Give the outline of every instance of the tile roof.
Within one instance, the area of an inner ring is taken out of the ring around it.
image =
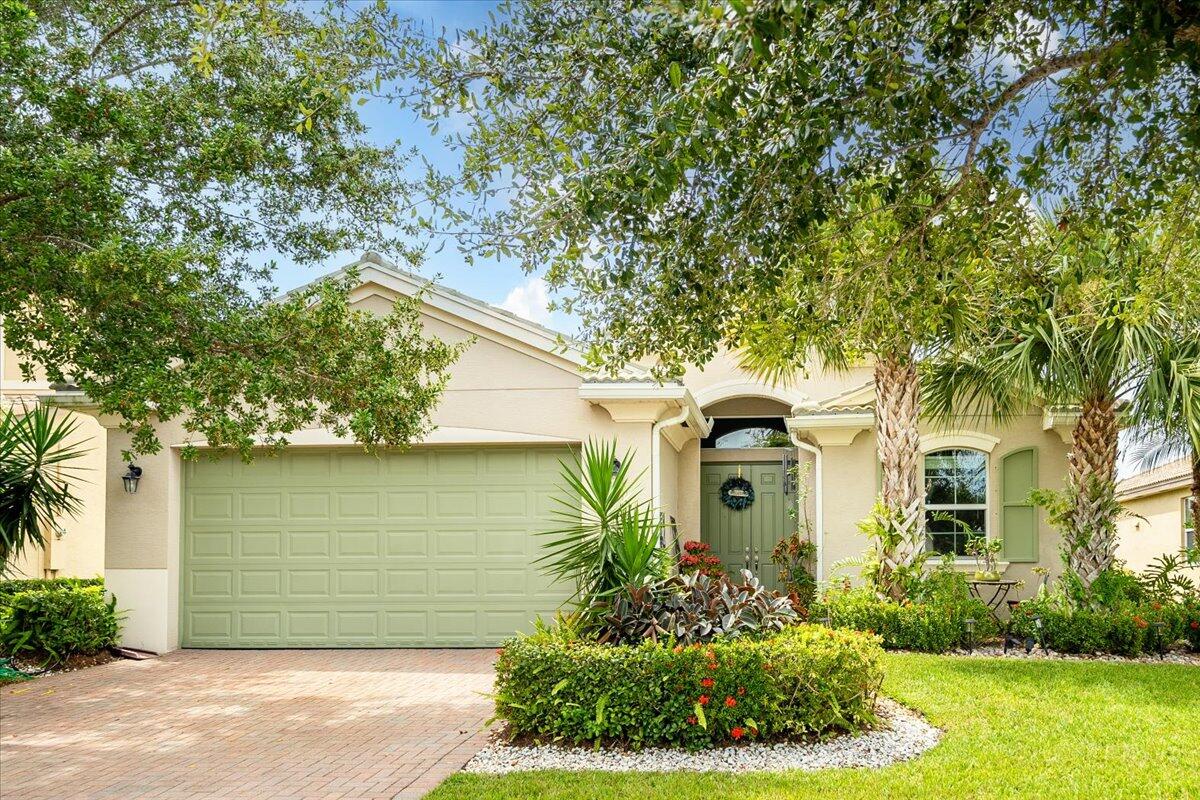
[[[1118,497],[1143,496],[1173,489],[1189,485],[1191,481],[1191,466],[1188,458],[1182,458],[1152,469],[1144,471],[1118,482],[1116,492]]]

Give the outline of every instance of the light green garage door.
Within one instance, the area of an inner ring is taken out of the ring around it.
[[[182,645],[190,647],[363,647],[492,645],[529,626],[535,615],[550,616],[564,598],[564,587],[552,586],[533,564],[539,547],[534,531],[545,528],[565,448],[427,448],[376,457],[349,450],[299,449],[246,464],[235,458],[186,464],[182,553]]]

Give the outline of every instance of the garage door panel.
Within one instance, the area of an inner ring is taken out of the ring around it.
[[[547,527],[561,459],[570,457],[567,450],[539,448],[447,448],[372,456],[350,451],[293,451],[246,465],[236,459],[190,463],[186,467],[182,605],[183,645],[205,647],[476,646],[495,644],[519,630],[529,630],[536,615],[550,616],[569,592],[554,584],[531,563],[539,548],[534,531]]]

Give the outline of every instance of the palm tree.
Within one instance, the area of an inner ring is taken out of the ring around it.
[[[1171,344],[1161,355],[1151,375],[1151,382],[1129,414],[1135,423],[1133,438],[1135,446],[1132,456],[1142,470],[1153,469],[1175,460],[1189,458],[1192,479],[1190,504],[1193,520],[1200,520],[1200,388],[1200,336],[1193,339]]]
[[[76,514],[82,506],[72,489],[79,467],[71,463],[85,452],[79,445],[67,443],[79,426],[77,421],[47,406],[37,405],[31,409],[24,406],[7,408],[0,413],[0,574],[5,574],[27,546],[43,547],[47,530],[53,525],[56,517]]]
[[[1063,527],[1066,566],[1087,586],[1113,564],[1119,506],[1114,495],[1121,408],[1140,409],[1192,408],[1200,399],[1200,375],[1170,374],[1172,353],[1197,345],[1175,338],[1180,327],[1175,308],[1162,290],[1167,234],[1155,224],[1125,233],[1093,223],[1072,224],[1061,229],[1047,229],[1031,252],[1034,264],[1049,264],[1045,269],[1030,269],[990,328],[972,345],[931,362],[923,396],[930,416],[944,420],[961,413],[989,416],[1001,422],[1026,410],[1032,404],[1078,408],[1066,479],[1069,507]]]

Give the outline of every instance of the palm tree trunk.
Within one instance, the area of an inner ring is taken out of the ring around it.
[[[891,585],[888,578],[896,567],[908,563],[923,544],[924,524],[923,494],[920,480],[919,387],[917,367],[908,353],[902,355],[891,354],[877,361],[874,369],[876,400],[877,448],[882,470],[881,500],[888,511],[889,523],[897,528],[889,539],[897,544],[887,552],[881,553],[880,587],[893,597],[900,588]]]
[[[1115,484],[1119,428],[1117,423],[1115,398],[1107,396],[1086,398],[1082,405],[1080,418],[1074,429],[1073,445],[1068,457],[1067,487],[1072,494],[1073,507],[1065,544],[1068,568],[1075,573],[1086,587],[1113,564],[1116,541],[1116,515]]]
[[[1200,531],[1200,449],[1193,449],[1192,456],[1192,475],[1191,496],[1190,500],[1192,525],[1195,530]],[[1200,537],[1196,537],[1197,547],[1200,547]]]

